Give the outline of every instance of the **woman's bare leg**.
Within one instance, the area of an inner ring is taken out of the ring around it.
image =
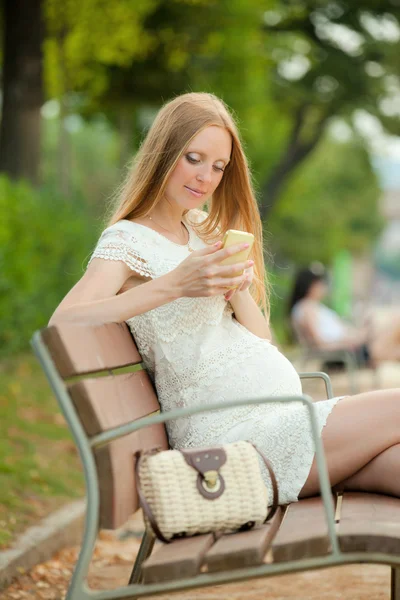
[[[332,487],[349,479],[371,463],[367,479],[369,488],[375,486],[375,490],[400,496],[400,454],[393,450],[400,442],[400,388],[364,393],[342,399],[333,409],[321,434],[325,452]],[[308,478],[299,495],[301,498],[319,493],[319,480],[315,457]],[[385,475],[376,479],[377,466],[384,469]],[[365,474],[360,473],[355,483],[365,482]],[[370,463],[379,456],[379,462]],[[395,460],[398,455],[399,461]]]
[[[400,478],[398,477],[400,461],[400,444],[396,444],[383,452],[376,457],[356,473],[337,485],[337,489],[342,490],[362,491],[383,493],[400,497]]]

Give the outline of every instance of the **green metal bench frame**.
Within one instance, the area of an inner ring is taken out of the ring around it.
[[[386,553],[341,552],[335,528],[334,506],[324,452],[318,429],[315,408],[312,399],[306,395],[287,397],[256,399],[213,404],[210,410],[254,404],[284,402],[300,402],[306,406],[309,414],[316,453],[316,458],[331,550],[330,554],[322,556],[289,561],[276,564],[266,564],[215,573],[202,573],[189,579],[150,584],[140,583],[140,571],[142,563],[152,550],[154,540],[149,533],[145,532],[133,570],[130,584],[113,590],[97,591],[90,589],[86,582],[89,566],[98,534],[99,512],[99,483],[93,453],[94,449],[149,425],[166,422],[181,417],[209,411],[211,406],[203,406],[179,409],[142,418],[107,431],[89,438],[83,428],[73,406],[66,383],[62,379],[42,338],[41,331],[37,331],[33,336],[31,343],[52,388],[78,447],[84,470],[87,493],[87,506],[83,542],[67,595],[67,600],[100,600],[135,599],[147,596],[239,581],[262,577],[355,563],[374,563],[391,565],[391,600],[400,600],[400,558]],[[332,387],[329,377],[324,373],[300,373],[301,378],[323,378],[328,398],[332,398]]]

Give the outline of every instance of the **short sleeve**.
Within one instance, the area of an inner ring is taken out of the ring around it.
[[[123,225],[118,223],[104,230],[90,258],[88,265],[94,258],[98,258],[106,260],[122,261],[133,271],[144,277],[154,278],[155,274],[146,260],[140,247],[140,242],[137,236],[124,229]]]

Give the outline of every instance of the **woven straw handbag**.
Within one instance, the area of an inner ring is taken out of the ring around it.
[[[136,461],[135,468],[138,493],[146,524],[160,540],[166,543],[176,538],[211,532],[225,533],[252,528],[269,520],[276,511],[279,502],[277,482],[271,464],[251,442],[239,441],[214,448],[188,449],[160,451],[159,449],[136,453]],[[262,478],[259,460],[259,454],[268,469],[273,489],[272,509],[268,509],[268,495],[267,488]]]

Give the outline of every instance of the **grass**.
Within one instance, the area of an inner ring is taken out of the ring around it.
[[[0,365],[0,550],[9,546],[17,534],[68,501],[84,495],[84,481],[80,461],[73,441],[51,390],[35,357],[29,354],[3,361]]]

